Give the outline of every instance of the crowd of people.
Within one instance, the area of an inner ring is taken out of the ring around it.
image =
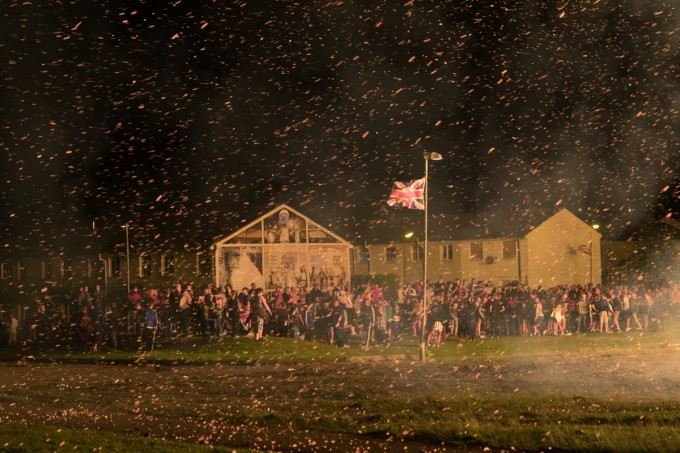
[[[98,285],[92,293],[87,286],[80,287],[71,319],[52,305],[38,301],[38,309],[31,326],[33,344],[39,347],[56,347],[70,345],[77,351],[95,351],[105,348],[135,347],[144,351],[152,351],[157,345],[157,340],[180,339],[199,334],[205,341],[218,340],[226,336],[252,336],[256,341],[270,335],[323,342],[341,347],[387,345],[394,339],[407,335],[424,338],[432,345],[439,345],[448,335],[467,342],[481,337],[561,335],[595,332],[607,333],[628,331],[665,330],[680,314],[680,291],[677,285],[581,285],[529,288],[518,284],[500,287],[474,280],[445,281],[441,278],[424,286],[420,280],[386,293],[387,289],[376,284],[330,287],[316,284],[311,288],[279,288],[267,292],[253,284],[238,290],[229,286],[194,289],[192,284],[177,284],[166,290],[132,288],[124,300],[107,300],[105,291]],[[0,333],[0,344],[16,344],[16,316],[4,320]],[[427,305],[423,302],[427,290]]]

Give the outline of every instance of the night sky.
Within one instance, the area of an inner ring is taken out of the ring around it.
[[[0,1],[2,73],[0,148],[0,235],[5,251],[58,250],[62,245],[80,247],[95,222],[100,240],[121,243],[121,225],[129,221],[137,244],[154,240],[161,247],[191,246],[230,234],[236,224],[280,203],[286,203],[358,244],[378,224],[410,221],[423,212],[388,207],[385,202],[393,181],[423,177],[423,151],[438,151],[446,158],[430,165],[431,213],[436,216],[479,211],[567,207],[586,221],[602,223],[605,237],[623,237],[648,218],[679,215],[680,4],[676,1],[420,1],[180,2],[112,2]]]

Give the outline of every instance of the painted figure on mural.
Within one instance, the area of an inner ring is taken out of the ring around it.
[[[267,229],[266,236],[266,243],[301,243],[301,234],[302,222],[297,218],[290,216],[290,212],[286,209],[282,209],[279,213],[277,223],[271,227]]]

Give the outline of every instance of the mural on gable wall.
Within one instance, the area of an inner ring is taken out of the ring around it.
[[[253,283],[260,287],[270,290],[279,287],[303,287],[317,283],[322,285],[339,286],[349,279],[349,254],[350,244],[342,241],[320,226],[284,207],[265,216],[217,244],[217,284],[228,284],[237,289],[248,287]]]

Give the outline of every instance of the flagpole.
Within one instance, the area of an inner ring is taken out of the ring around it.
[[[424,232],[423,283],[423,299],[421,313],[421,333],[420,356],[420,361],[423,362],[426,360],[426,351],[425,336],[427,317],[427,293],[427,264],[428,232],[428,179],[429,175],[428,171],[429,167],[429,157],[426,152],[425,157],[425,173],[424,196]]]
[[[421,333],[420,356],[421,363],[426,360],[426,332],[427,314],[428,302],[427,273],[428,251],[428,220],[429,176],[429,160],[442,160],[441,154],[434,152],[424,152],[425,168],[424,197],[424,254],[423,261],[424,265],[423,270],[423,297],[422,308]]]

